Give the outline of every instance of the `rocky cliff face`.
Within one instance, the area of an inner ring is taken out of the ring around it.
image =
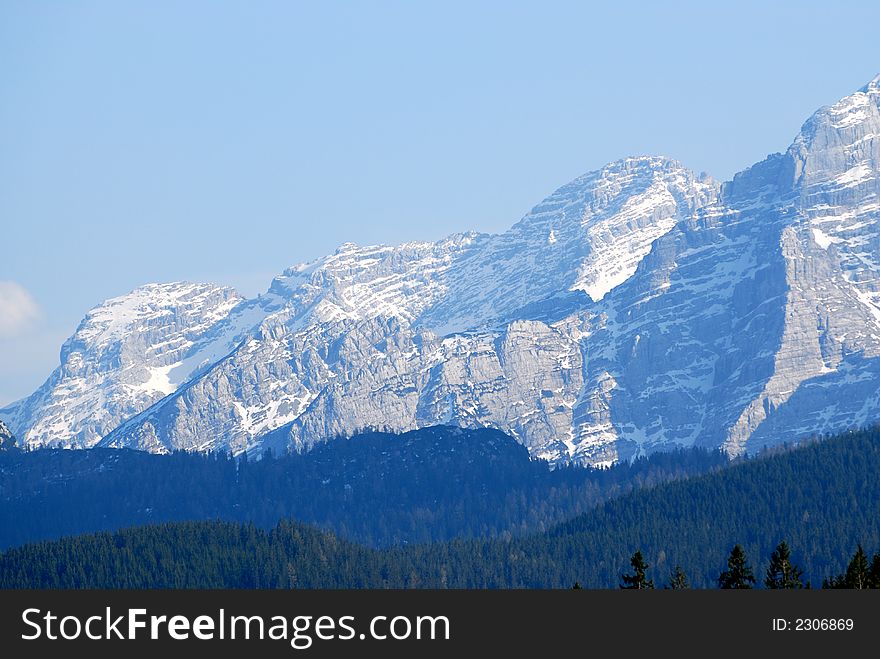
[[[0,420],[0,450],[8,450],[12,448],[17,444],[15,438],[12,434],[11,430]]]
[[[40,390],[4,413],[30,445],[130,446],[153,451],[176,449],[300,450],[328,437],[370,427],[404,430],[442,422],[507,430],[539,457],[598,464],[678,445],[721,446],[734,453],[880,420],[880,291],[880,84],[876,79],[861,90],[812,116],[786,153],[773,155],[720,186],[664,158],[629,158],[579,178],[555,192],[507,232],[499,235],[461,234],[439,242],[385,247],[342,246],[334,255],[286,270],[258,300],[245,301],[226,289],[181,284],[146,288],[94,310],[62,350],[62,366]]]
[[[308,448],[313,442],[370,426],[403,430],[440,423],[500,427],[514,435],[536,454],[553,459],[575,455],[571,410],[583,384],[583,351],[579,337],[590,321],[571,315],[603,295],[634,270],[650,249],[652,240],[670,230],[676,222],[715,198],[719,187],[710,180],[699,180],[678,164],[663,158],[632,158],[580,178],[556,192],[508,232],[497,236],[466,234],[437,243],[362,248],[346,243],[331,257],[288,270],[273,282],[269,292],[288,301],[282,310],[267,317],[245,345],[186,388],[122,426],[103,441],[111,446],[206,448],[206,439],[236,451],[268,447],[279,450]]]

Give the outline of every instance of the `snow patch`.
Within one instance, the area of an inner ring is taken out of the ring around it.
[[[661,209],[666,208],[675,209],[675,199],[664,182],[658,180],[644,193],[629,199],[625,202],[619,212],[589,227],[587,231],[591,247],[591,254],[580,267],[578,277],[570,290],[581,290],[588,294],[593,301],[598,302],[612,290],[629,279],[635,272],[639,264],[650,251],[654,241],[666,234],[675,226],[678,218],[676,213],[668,213],[664,218]]]
[[[841,242],[841,239],[830,236],[817,228],[813,227],[812,230],[814,241],[822,248],[827,250],[831,244]]]
[[[869,117],[870,104],[870,100],[867,94],[863,92],[862,91],[845,98],[830,108],[830,113],[832,117],[832,125],[836,128],[847,128],[863,122]]]
[[[855,186],[864,181],[871,179],[874,173],[871,167],[866,163],[859,163],[834,179],[833,182],[839,186],[846,188]]]
[[[168,395],[174,392],[180,384],[179,382],[174,382],[170,376],[171,372],[181,364],[177,363],[172,365],[157,367],[151,367],[147,369],[150,375],[147,381],[134,387],[137,390],[148,392],[157,392],[164,395]]]

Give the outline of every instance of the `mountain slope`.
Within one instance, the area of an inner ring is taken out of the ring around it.
[[[865,425],[880,418],[880,386],[874,385],[880,351],[880,78],[855,93],[813,114],[785,153],[772,155],[720,186],[663,157],[628,158],[583,176],[556,191],[507,232],[498,235],[462,234],[434,243],[410,243],[396,247],[343,245],[334,255],[286,270],[257,301],[237,303],[244,319],[197,367],[151,393],[118,385],[132,366],[109,364],[110,395],[96,396],[105,386],[74,389],[54,382],[3,415],[26,443],[137,448],[152,451],[221,449],[242,452],[303,450],[327,438],[375,426],[401,431],[438,424],[498,428],[515,436],[535,457],[600,465],[675,446],[720,446],[734,454],[823,432]]]
[[[441,335],[478,329],[490,324],[524,318],[523,309],[529,303],[563,297],[574,291],[581,291],[596,302],[631,276],[639,263],[650,251],[653,241],[671,230],[679,220],[712,201],[717,196],[718,186],[710,179],[700,179],[676,162],[662,157],[640,157],[614,162],[597,171],[586,174],[555,191],[508,231],[487,240],[451,274],[447,296],[425,313],[418,323]]]
[[[611,389],[603,398],[592,397],[585,409],[583,430],[596,445],[614,443],[618,455],[625,456],[671,442],[725,447],[731,454],[816,433],[863,425],[877,418],[877,405],[844,414],[801,406],[802,395],[788,401],[803,382],[835,384],[825,391],[830,404],[852,407],[853,377],[844,375],[877,355],[880,331],[870,291],[875,287],[873,269],[865,260],[857,263],[829,245],[816,243],[815,216],[823,212],[822,224],[831,232],[830,209],[835,207],[858,226],[858,244],[875,244],[880,216],[877,206],[880,120],[877,109],[879,97],[876,80],[864,90],[811,118],[786,154],[772,156],[725,183],[718,203],[695,214],[657,241],[646,266],[620,288],[598,313],[606,319],[602,331],[590,339],[600,358],[590,361],[586,392]],[[874,173],[843,189],[836,184],[857,161]],[[865,107],[864,100],[874,109],[844,122],[836,108]],[[876,398],[876,390],[860,380],[857,400],[862,404]],[[812,422],[794,421],[812,415]]]

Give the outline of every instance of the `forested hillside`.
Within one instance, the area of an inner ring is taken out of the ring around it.
[[[544,462],[531,460],[525,448],[498,430],[433,427],[400,434],[370,432],[320,445],[308,453],[259,460],[187,453],[156,455],[128,450],[92,449],[87,451],[51,450],[0,453],[0,549],[67,535],[173,521],[222,520],[249,522],[267,530],[285,517],[311,523],[372,547],[470,537],[508,536],[543,530],[630,489],[727,466],[723,454],[697,449],[659,454],[604,470],[570,467],[551,468]]]
[[[133,529],[115,535],[101,534],[25,546],[0,555],[0,586],[7,587],[498,587],[571,587],[576,581],[586,587],[618,587],[634,552],[640,549],[647,565],[646,576],[662,587],[678,565],[694,587],[714,587],[727,566],[732,545],[741,544],[760,585],[774,549],[784,539],[791,548],[791,560],[803,570],[803,580],[817,587],[827,578],[843,575],[858,544],[870,558],[880,546],[880,431],[874,429],[846,434],[782,453],[762,457],[714,473],[645,488],[625,494],[547,532],[508,540],[461,540],[380,550],[366,549],[297,523],[284,523],[271,531],[215,521]]]

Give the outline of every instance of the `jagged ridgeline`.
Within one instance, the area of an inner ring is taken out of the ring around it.
[[[312,523],[350,540],[373,546],[401,545],[466,537],[512,536],[545,529],[630,489],[723,467],[727,461],[721,453],[696,449],[660,454],[600,471],[577,467],[550,469],[547,463],[531,460],[525,448],[498,430],[434,427],[397,435],[374,432],[326,443],[305,454],[259,460],[179,452],[168,456],[116,449],[13,451],[0,455],[0,549],[44,539],[167,521],[219,519],[249,522],[266,529],[286,517]]]
[[[502,429],[527,447],[532,456],[598,465],[677,446],[723,447],[733,455],[813,435],[865,426],[880,419],[880,86],[879,79],[810,117],[789,147],[720,184],[664,157],[630,157],[584,175],[555,191],[506,232],[496,235],[458,234],[439,241],[365,247],[345,243],[333,255],[290,268],[274,279],[265,294],[252,301],[214,285],[179,283],[147,286],[93,308],[62,348],[60,366],[36,393],[1,412],[11,429],[25,446],[128,447],[159,453],[173,450],[296,451],[335,436],[374,426],[399,431],[440,424]]]
[[[368,587],[570,587],[576,582],[587,587],[617,588],[637,549],[648,566],[646,576],[659,587],[667,583],[679,565],[693,587],[716,587],[732,547],[740,543],[760,583],[781,540],[791,548],[791,561],[803,569],[803,578],[817,588],[827,578],[843,574],[859,542],[869,558],[880,549],[880,432],[873,430],[849,434],[771,456],[755,458],[713,473],[633,491],[543,533],[507,540],[464,540],[383,550],[369,549],[300,523],[285,522],[270,531],[226,522],[190,522],[140,528],[29,545],[0,554],[0,587],[101,587],[345,588]]]

